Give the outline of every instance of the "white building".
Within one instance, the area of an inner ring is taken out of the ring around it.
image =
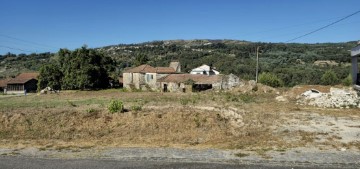
[[[196,74],[211,75],[218,75],[219,73],[219,71],[217,71],[211,67],[207,65],[205,65],[205,64],[201,66],[191,70],[190,74]]]

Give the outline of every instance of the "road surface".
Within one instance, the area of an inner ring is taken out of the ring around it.
[[[246,164],[224,163],[193,163],[189,162],[147,161],[136,161],[97,159],[49,159],[37,158],[19,157],[15,157],[6,156],[4,157],[0,157],[0,168],[3,169],[62,169],[66,168],[77,169],[100,169],[114,169],[118,168],[135,169],[188,169],[186,168],[195,169],[215,169],[219,168],[224,169],[288,169],[295,168],[293,169],[324,168],[330,169],[341,168],[356,168],[359,166],[328,166],[308,165],[298,166],[300,165],[293,166],[289,165],[283,166],[280,164],[275,165],[271,164]]]

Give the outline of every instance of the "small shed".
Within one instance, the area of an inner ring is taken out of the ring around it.
[[[9,93],[16,94],[20,94],[28,92],[36,92],[37,88],[38,78],[39,73],[22,73],[20,74],[14,78],[9,80],[7,83],[6,92]]]

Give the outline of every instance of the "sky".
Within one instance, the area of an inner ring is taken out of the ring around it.
[[[75,49],[84,45],[91,47],[100,47],[109,45],[139,43],[157,40],[194,39],[226,39],[243,40],[257,42],[284,42],[315,30],[360,10],[360,0],[30,0],[0,0],[0,55],[9,52],[17,54],[22,53],[56,52],[61,48]],[[360,13],[318,32],[293,41],[299,43],[345,42],[360,40]]]

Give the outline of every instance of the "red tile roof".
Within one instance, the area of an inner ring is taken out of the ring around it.
[[[163,73],[167,74],[168,73],[175,73],[176,72],[174,68],[170,67],[156,67],[155,70],[156,68],[156,73],[161,73],[159,74]]]
[[[32,79],[37,79],[37,78],[39,75],[39,73],[22,73],[20,74],[14,78],[9,80],[7,84],[23,84],[27,82]]]
[[[189,80],[193,80],[195,83],[196,84],[210,84],[218,82],[220,82],[222,77],[219,75],[210,75],[212,76],[197,74],[171,74],[169,75],[159,79],[158,81],[161,82],[168,82],[181,83],[185,82]]]
[[[155,67],[155,68],[149,65],[143,64],[145,65],[141,65],[137,67],[129,69],[124,71],[124,73],[175,73],[175,70],[173,68],[169,67]]]
[[[0,87],[4,88],[5,87],[6,87],[9,80],[10,79],[1,79],[0,82]]]
[[[124,71],[124,73],[155,73],[156,69],[153,67],[149,65],[143,64],[145,65],[141,65],[137,67],[129,69]]]

